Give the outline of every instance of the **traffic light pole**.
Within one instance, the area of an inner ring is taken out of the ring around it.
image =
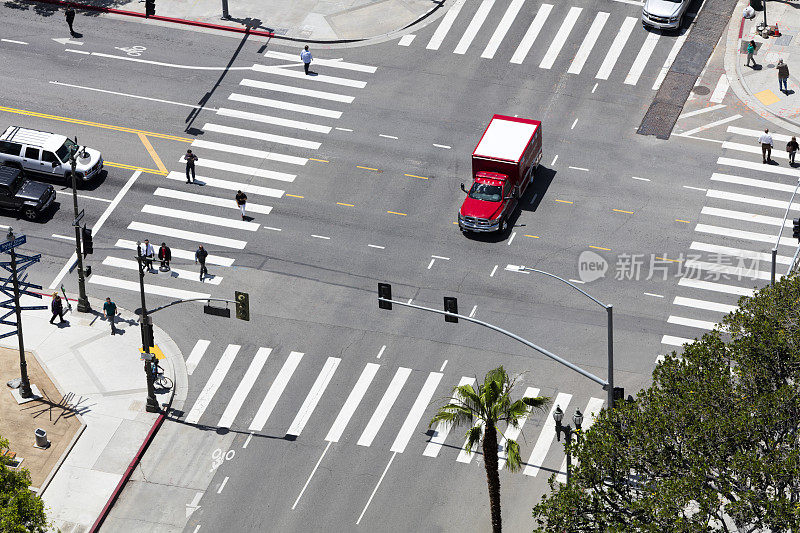
[[[775,244],[771,252],[772,252],[771,277],[771,284],[775,284],[776,273],[777,253],[781,238],[782,233],[789,215],[789,213],[792,208],[793,201],[800,188],[800,177],[789,201],[777,235]],[[793,236],[800,238],[796,235]]]
[[[83,261],[81,246],[81,234],[79,216],[77,192],[76,171],[76,149],[71,155],[70,159],[71,167],[71,177],[75,220],[73,224],[75,231],[76,252],[78,264],[78,273],[79,295],[77,306],[78,312],[91,312],[91,309],[86,292]]]
[[[153,361],[155,356],[151,353],[151,347],[153,344],[152,324],[148,315],[146,305],[144,285],[145,266],[141,248],[141,243],[137,241],[137,259],[139,274],[141,305],[141,309],[140,326],[141,330],[142,346],[144,357],[144,369],[146,374],[147,392],[146,412],[159,412],[161,411],[155,396],[154,377],[155,379],[154,365]]]
[[[32,397],[33,395],[27,371],[27,366],[22,328],[22,321],[20,301],[19,281],[17,273],[16,254],[13,248],[9,249],[10,257],[12,278],[14,293],[17,324],[17,334],[19,346],[21,383],[19,388],[21,397],[26,399]],[[13,240],[14,236],[10,229],[7,240]]]

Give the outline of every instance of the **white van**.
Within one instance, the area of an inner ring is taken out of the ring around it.
[[[103,170],[103,159],[100,151],[76,145],[72,140],[62,135],[14,126],[10,126],[0,137],[0,165],[16,167],[21,169],[28,174],[32,173],[42,176],[59,178],[67,184],[71,183],[71,170],[70,155],[76,150],[76,178],[80,181],[90,181]]]

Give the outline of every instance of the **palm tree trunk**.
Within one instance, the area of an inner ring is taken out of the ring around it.
[[[485,467],[489,494],[491,515],[492,527],[494,533],[501,533],[502,528],[501,521],[500,486],[498,463],[498,454],[497,431],[494,423],[486,423],[483,439],[483,450]]]

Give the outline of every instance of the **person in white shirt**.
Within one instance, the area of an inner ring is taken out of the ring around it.
[[[761,144],[762,150],[763,163],[771,162],[771,150],[773,146],[773,140],[770,134],[768,129],[765,129],[763,134],[759,137],[758,142]]]
[[[305,45],[304,50],[301,52],[300,57],[303,63],[304,67],[305,74],[308,75],[310,74],[309,71],[310,64],[313,58],[311,53],[310,53],[308,45]]]
[[[153,247],[147,238],[144,242],[145,246],[143,252],[144,261],[148,271],[153,271],[153,263],[155,256],[155,252]]]

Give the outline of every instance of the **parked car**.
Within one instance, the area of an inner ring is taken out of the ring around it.
[[[65,136],[11,125],[0,137],[0,165],[16,167],[26,172],[45,177],[55,177],[67,184],[71,184],[71,168],[70,155],[76,151],[76,176],[79,181],[89,181],[100,173],[104,164],[101,152],[84,146],[80,147],[73,141]]]
[[[0,166],[0,207],[17,211],[25,218],[29,220],[35,220],[52,205],[56,195],[55,188],[51,185],[26,179],[20,169],[7,166]]]
[[[677,30],[681,27],[683,19],[689,4],[689,0],[646,0],[642,12],[642,22],[645,27],[650,27],[667,30]]]

